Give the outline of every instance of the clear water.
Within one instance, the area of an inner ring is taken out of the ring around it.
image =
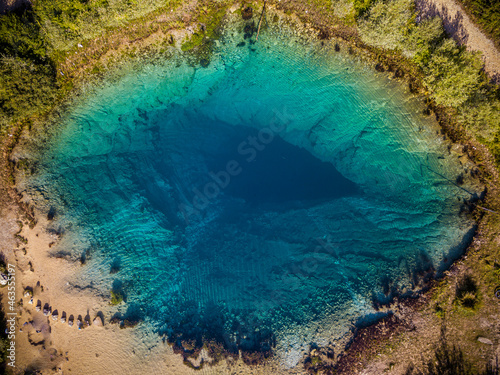
[[[76,279],[80,285],[91,284],[96,293],[108,294],[112,287],[123,291],[127,301],[120,313],[147,321],[157,332],[175,339],[219,340],[229,349],[267,351],[271,345],[286,364],[293,366],[310,342],[324,343],[344,336],[352,323],[374,316],[373,300],[385,302],[391,295],[421,289],[425,278],[446,266],[465,246],[474,224],[460,212],[461,200],[471,196],[451,183],[464,169],[436,131],[436,124],[421,115],[422,108],[397,85],[351,58],[334,52],[331,47],[303,42],[281,31],[264,33],[255,45],[236,46],[243,39],[237,28],[218,43],[208,67],[191,66],[181,57],[154,61],[124,71],[88,91],[69,108],[57,123],[57,129],[40,157],[36,175],[24,182],[27,190],[37,197],[39,207],[57,212],[51,225],[66,234],[54,250],[86,261]]]

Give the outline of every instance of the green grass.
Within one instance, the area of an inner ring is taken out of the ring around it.
[[[34,9],[46,33],[46,37],[54,50],[63,51],[71,50],[77,44],[101,35],[106,31],[113,28],[122,27],[132,20],[137,19],[162,7],[170,6],[174,8],[181,2],[176,0],[168,1],[140,0],[39,0],[34,3]]]

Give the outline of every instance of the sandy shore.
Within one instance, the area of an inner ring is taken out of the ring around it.
[[[447,33],[453,37],[459,44],[467,46],[468,50],[481,52],[485,66],[484,68],[494,82],[500,83],[500,52],[492,41],[486,36],[481,31],[472,21],[460,5],[454,0],[416,0],[418,10],[423,17],[430,17],[439,16],[443,21],[444,27]]]

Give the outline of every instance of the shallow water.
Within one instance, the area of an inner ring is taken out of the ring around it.
[[[238,47],[243,34],[230,32],[218,43],[208,67],[191,66],[179,57],[143,64],[91,88],[61,117],[56,134],[41,155],[36,174],[23,183],[42,208],[56,213],[51,226],[65,235],[53,251],[85,262],[74,283],[91,285],[97,293],[109,293],[111,287],[124,293],[127,302],[120,311],[126,318],[146,320],[157,332],[178,340],[217,340],[231,350],[266,351],[272,346],[285,365],[294,366],[311,341],[322,345],[346,335],[352,323],[374,318],[373,302],[386,302],[393,296],[420,289],[428,278],[441,270],[460,254],[470,237],[474,223],[459,211],[472,188],[466,184],[462,190],[452,183],[465,169],[437,131],[436,123],[421,116],[422,107],[397,84],[327,46],[306,43],[283,32],[263,33],[257,44]]]

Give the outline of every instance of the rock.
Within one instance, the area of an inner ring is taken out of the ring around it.
[[[52,310],[48,303],[46,303],[43,308],[43,313],[46,317],[47,316],[51,313]]]
[[[493,342],[491,340],[484,337],[479,337],[478,340],[479,342],[489,345],[493,345]]]
[[[321,40],[329,39],[330,38],[330,34],[328,30],[321,29],[318,34],[318,38]]]

